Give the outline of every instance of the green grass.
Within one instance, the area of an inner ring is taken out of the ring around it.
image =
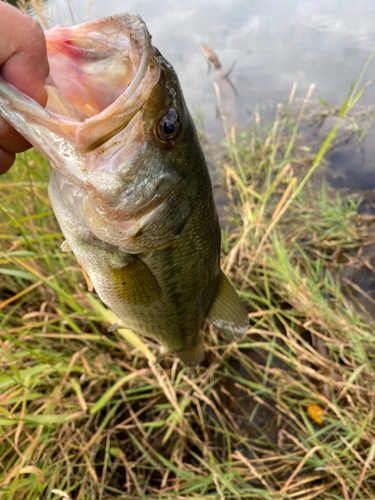
[[[351,265],[351,256],[374,241],[371,220],[356,213],[361,200],[341,197],[323,183],[318,190],[309,184],[337,130],[333,130],[315,158],[298,154],[298,129],[303,113],[296,119],[279,108],[274,123],[264,128],[256,112],[249,132],[227,131],[222,175],[229,191],[228,219],[230,230],[224,232],[223,267],[238,289],[250,312],[251,328],[243,340],[228,345],[213,328],[206,327],[206,360],[198,369],[188,369],[172,356],[156,364],[157,347],[127,330],[107,333],[115,318],[88,289],[74,257],[59,250],[63,239],[47,198],[48,164],[35,150],[18,156],[17,164],[1,180],[0,257],[0,500],[117,499],[297,499],[369,499],[375,497],[375,419],[375,339],[373,322],[360,300],[351,300],[340,277],[343,269]],[[347,115],[357,99],[353,92],[341,109],[341,117]]]

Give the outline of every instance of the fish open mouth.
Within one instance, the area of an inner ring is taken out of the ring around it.
[[[105,43],[106,39],[103,34],[95,39],[86,37],[84,32],[80,31],[75,35],[74,29],[60,26],[46,32],[47,48],[49,57],[50,73],[54,86],[63,98],[71,104],[78,113],[75,115],[83,120],[97,115],[109,106],[128,89],[132,81],[139,84],[144,75],[144,71],[140,71],[137,79],[134,78],[139,68],[139,60],[138,55],[126,38],[121,39],[122,44],[117,43],[112,46]],[[65,108],[52,100],[55,94],[51,93],[52,98],[49,109],[56,104],[56,111],[64,114]],[[147,59],[147,50],[142,55]],[[50,92],[51,87],[47,87]]]
[[[151,62],[152,54],[151,38],[145,25],[136,13],[129,12],[123,15],[111,17],[73,27],[59,26],[45,32],[50,68],[50,79],[46,87],[49,97],[46,109],[60,117],[60,131],[73,140],[78,151],[84,153],[96,148],[127,125],[131,119],[147,100],[155,83],[159,76],[159,67]]]

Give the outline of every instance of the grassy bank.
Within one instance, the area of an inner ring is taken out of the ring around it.
[[[236,285],[250,313],[251,327],[243,340],[229,345],[212,329],[206,326],[206,360],[198,369],[187,369],[178,359],[167,358],[156,364],[157,346],[143,341],[130,331],[106,332],[115,318],[88,289],[74,257],[59,250],[63,240],[47,198],[48,163],[34,151],[19,156],[15,167],[1,179],[0,260],[0,494],[1,500],[115,499],[297,499],[369,499],[375,496],[375,475],[372,462],[375,456],[374,329],[370,313],[364,307],[363,293],[343,273],[357,263],[362,251],[375,242],[371,217],[359,215],[359,198],[341,198],[323,184],[317,189],[308,185],[335,133],[334,129],[316,156],[298,148],[299,117],[294,118],[279,108],[273,123],[264,127],[256,112],[249,132],[227,129],[222,171],[229,195],[228,226],[223,243],[223,268]],[[343,105],[342,116],[349,111],[356,98],[352,97]]]

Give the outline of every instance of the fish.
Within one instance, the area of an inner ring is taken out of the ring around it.
[[[230,341],[241,338],[247,331],[249,323],[247,311],[234,288],[220,268],[221,234],[208,170],[193,121],[187,108],[177,76],[172,66],[151,43],[151,37],[143,20],[134,11],[72,26],[57,26],[45,32],[50,73],[46,81],[47,103],[45,108],[0,79],[0,114],[35,147],[48,157],[51,167],[48,191],[52,207],[65,239],[60,249],[73,252],[90,288],[94,289],[104,304],[118,316],[123,324],[138,334],[160,343],[162,355],[176,354],[186,366],[195,366],[204,360],[204,343],[200,332],[206,319]]]

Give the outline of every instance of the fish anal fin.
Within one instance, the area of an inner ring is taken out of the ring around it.
[[[157,281],[146,264],[136,256],[132,256],[122,267],[111,267],[111,278],[117,290],[119,297],[125,302],[129,304],[138,305],[155,302],[160,297],[162,293],[161,289]]]
[[[205,357],[204,346],[202,342],[200,342],[192,348],[179,352],[177,354],[186,366],[191,367],[197,366],[203,361]]]
[[[240,339],[246,332],[249,326],[249,321],[247,312],[237,293],[223,272],[221,272],[220,282],[217,292],[206,317],[214,327],[229,340],[233,340]]]

